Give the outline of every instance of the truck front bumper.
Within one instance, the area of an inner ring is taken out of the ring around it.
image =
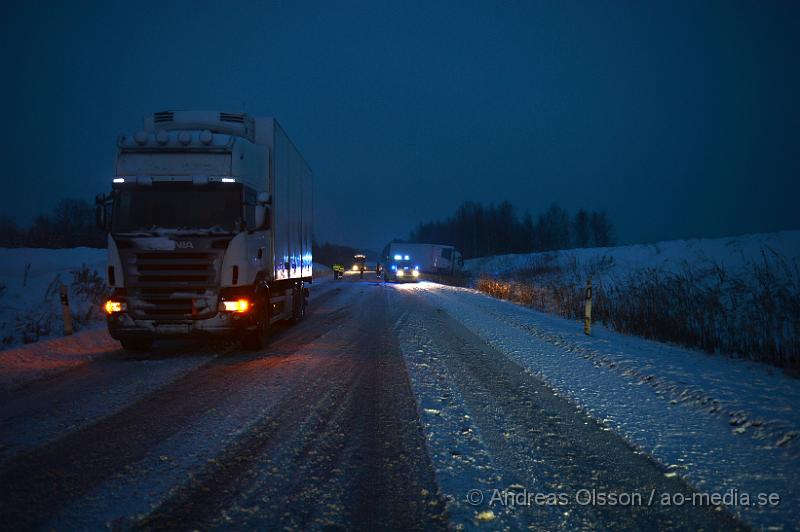
[[[206,319],[165,321],[144,319],[135,319],[127,313],[121,312],[107,316],[107,322],[109,333],[114,339],[121,340],[136,339],[181,338],[201,336],[239,336],[255,329],[257,325],[254,313],[241,314],[226,312],[219,312],[212,317]]]

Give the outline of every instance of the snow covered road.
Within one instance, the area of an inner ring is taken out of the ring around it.
[[[38,380],[7,379],[0,352],[0,510],[5,529],[156,529],[323,529],[592,529],[603,528],[734,529],[750,525],[792,528],[798,519],[798,493],[791,480],[799,473],[792,440],[779,446],[774,438],[797,427],[794,381],[764,374],[765,383],[785,396],[772,398],[773,416],[757,397],[735,397],[737,390],[713,385],[718,367],[697,359],[707,378],[682,384],[699,393],[677,402],[683,388],[671,386],[683,366],[651,367],[644,384],[634,362],[645,356],[651,366],[669,364],[657,344],[636,342],[601,330],[590,340],[571,334],[571,324],[466,290],[431,284],[387,285],[347,276],[344,280],[313,285],[309,316],[298,325],[279,328],[265,352],[246,352],[231,344],[165,344],[142,356],[108,348],[74,365],[51,369]],[[665,503],[664,496],[731,491],[778,494],[779,503],[747,507]],[[15,361],[33,360],[42,343],[15,349]],[[723,414],[731,408],[747,420],[733,426]],[[718,400],[712,413],[702,399]],[[19,374],[26,368],[19,362],[9,367]]]

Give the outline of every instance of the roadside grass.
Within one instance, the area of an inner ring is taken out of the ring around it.
[[[475,288],[490,295],[522,304],[538,310],[571,319],[583,319],[586,281],[590,275],[593,279],[593,320],[622,333],[701,349],[707,352],[757,361],[784,368],[796,374],[800,371],[800,264],[769,250],[764,250],[758,260],[747,261],[743,269],[735,273],[712,261],[701,264],[685,264],[677,273],[648,267],[623,275],[615,275],[613,259],[604,257],[591,264],[559,263],[555,254],[544,254],[524,269],[499,277],[483,276],[474,281]]]
[[[55,275],[46,288],[41,301],[16,312],[12,326],[4,328],[7,332],[0,341],[5,347],[21,343],[26,344],[35,342],[46,337],[63,333],[63,320],[60,299],[60,286],[67,283],[70,307],[73,320],[73,327],[76,332],[103,319],[102,304],[109,293],[104,280],[97,271],[86,265],[69,272],[71,279],[65,282],[60,274]]]

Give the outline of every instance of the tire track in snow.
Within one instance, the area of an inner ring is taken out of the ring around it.
[[[286,401],[295,408],[277,408],[200,475],[196,484],[180,492],[139,525],[144,529],[176,525],[223,529],[231,523],[250,529],[345,527],[360,529],[431,529],[444,527],[443,506],[436,493],[433,471],[428,461],[403,361],[390,330],[385,298],[381,286],[352,287],[364,296],[351,318],[327,338],[335,366],[299,396],[287,396]]]
[[[416,301],[402,300],[409,312],[412,330],[428,329],[429,349],[443,360],[472,420],[477,424],[483,445],[491,451],[492,461],[498,466],[497,476],[532,492],[574,494],[583,488],[618,493],[649,493],[652,489],[659,493],[692,492],[691,488],[677,477],[667,478],[662,468],[644,455],[635,451],[621,439],[575,408],[570,402],[558,396],[540,380],[526,373],[524,369],[444,312],[437,312],[430,304],[423,290],[409,290]],[[586,529],[601,527],[650,528],[744,528],[728,514],[707,508],[675,507],[628,507],[582,506],[574,504],[567,506],[518,508],[515,515],[532,526],[548,528],[553,526]]]
[[[325,334],[346,312],[346,308],[338,306],[333,309],[325,309],[317,316],[277,336],[265,353],[248,353],[216,358],[117,412],[31,452],[20,456],[0,468],[0,510],[9,524],[22,528],[33,528],[40,525],[114,474],[146,458],[150,450],[174,435],[201,421],[241,388],[250,386],[271,373],[284,357],[290,355],[305,344]],[[340,292],[332,290],[327,299],[335,298]]]
[[[797,461],[779,449],[766,449],[756,440],[732,433],[729,425],[721,423],[707,412],[666,401],[652,388],[624,378],[614,371],[596,367],[591,361],[575,355],[563,346],[553,344],[516,325],[507,323],[508,319],[522,320],[528,313],[532,324],[546,332],[551,328],[558,333],[564,326],[564,320],[540,314],[508,302],[495,300],[476,291],[434,285],[430,287],[421,286],[419,293],[432,303],[445,309],[457,321],[554,390],[567,398],[605,426],[611,428],[634,447],[644,450],[665,467],[705,492],[726,493],[732,490],[755,497],[759,493],[778,493],[782,502],[778,505],[735,505],[730,510],[755,527],[786,526],[797,521],[800,509],[797,503],[799,490],[796,481]],[[620,337],[623,347],[628,348],[626,342],[643,342],[645,347],[653,342]],[[576,326],[577,343],[592,342],[591,338],[584,339]]]
[[[22,452],[27,452],[82,428],[114,413],[215,358],[239,350],[234,340],[199,343],[195,341],[172,342],[149,352],[133,353],[117,350],[37,380],[15,389],[0,392],[0,465]],[[325,289],[313,295],[314,307],[322,305],[340,292],[323,285]]]

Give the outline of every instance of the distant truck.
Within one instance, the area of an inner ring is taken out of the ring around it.
[[[418,265],[413,260],[410,255],[404,255],[396,254],[386,259],[386,265],[383,269],[383,277],[385,282],[416,282],[420,280],[421,271]]]
[[[208,334],[238,336],[245,347],[256,349],[265,346],[271,325],[280,320],[300,320],[305,314],[309,292],[307,286],[312,280],[312,171],[276,119],[213,111],[162,111],[146,117],[143,130],[119,137],[114,178],[110,195],[98,197],[98,222],[109,232],[107,281],[113,293],[105,305],[109,333],[127,349],[148,349],[154,339]]]
[[[354,263],[352,269],[353,271],[364,272],[367,268],[366,259],[366,255],[362,254],[355,254],[354,257]]]
[[[457,274],[463,267],[463,259],[461,254],[454,246],[433,244],[415,243],[390,243],[388,250],[387,263],[399,257],[404,260],[406,256],[422,274],[449,275]]]

